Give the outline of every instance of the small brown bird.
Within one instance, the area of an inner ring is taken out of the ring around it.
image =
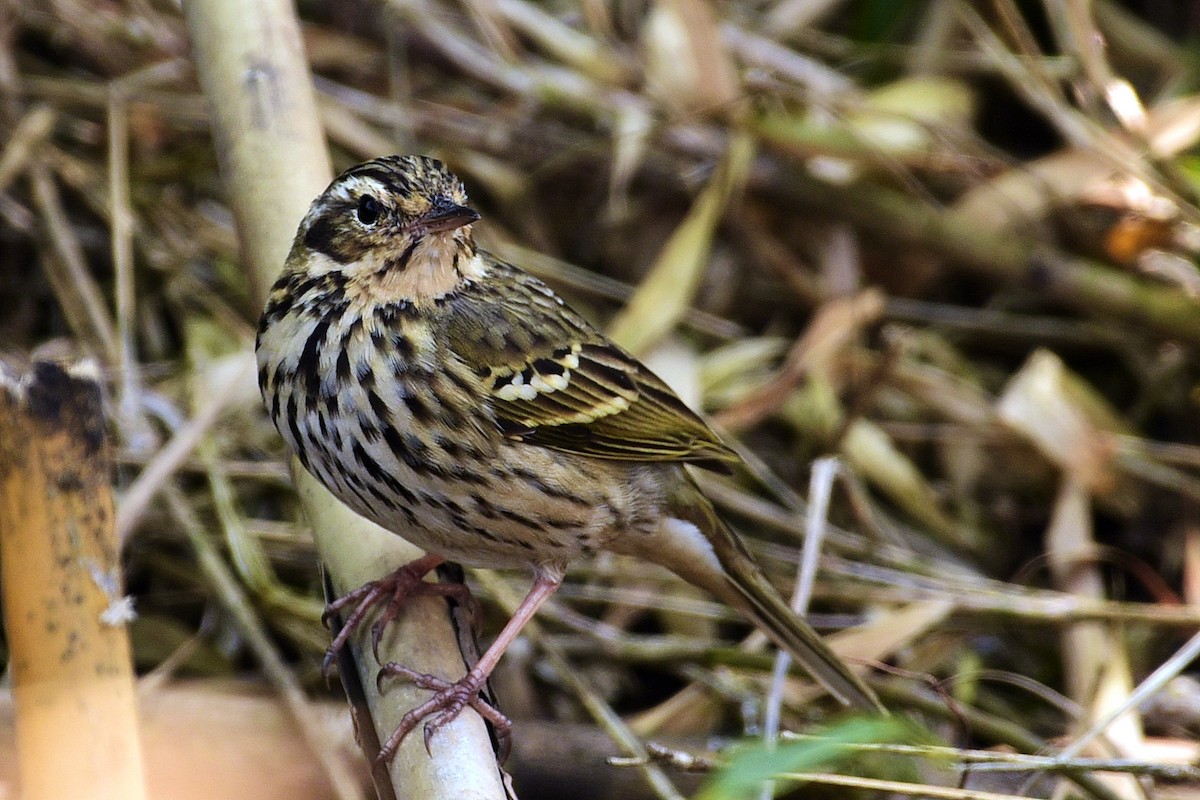
[[[743,611],[837,699],[864,709],[882,710],[875,696],[789,607],[756,567],[744,545],[717,515],[684,468],[686,464],[724,470],[738,458],[656,375],[584,320],[541,281],[475,247],[470,227],[480,216],[468,206],[464,185],[438,160],[417,156],[393,156],[369,161],[346,170],[313,202],[297,233],[282,275],[272,289],[260,325],[256,347],[260,387],[272,420],[305,467],[348,506],[430,554],[334,603],[356,606],[346,623],[351,628],[374,604],[389,604],[375,634],[407,592],[433,590],[421,578],[445,559],[480,568],[529,567],[535,577],[529,594],[480,661],[456,684],[391,665],[388,670],[435,692],[431,699],[407,715],[381,755],[390,756],[404,736],[426,717],[425,740],[469,704],[499,723],[504,718],[477,698],[501,655],[544,601],[556,591],[570,562],[604,549],[658,563]]]

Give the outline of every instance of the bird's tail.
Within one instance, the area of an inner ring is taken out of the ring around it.
[[[740,610],[778,645],[788,651],[800,667],[842,703],[872,712],[887,713],[875,694],[824,642],[818,633],[794,612],[757,566],[742,541],[719,517],[707,498],[687,479],[688,487],[681,489],[687,497],[672,498],[676,517],[666,524],[652,558],[691,582],[709,591]],[[706,542],[711,548],[711,553],[699,552]]]

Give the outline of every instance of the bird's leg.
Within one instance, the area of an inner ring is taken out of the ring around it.
[[[423,719],[433,716],[425,725],[424,734],[425,748],[429,750],[432,737],[441,727],[455,719],[465,707],[470,706],[495,726],[499,735],[504,738],[511,724],[507,717],[478,696],[501,657],[544,602],[558,589],[562,579],[560,575],[550,575],[538,573],[529,592],[495,640],[476,664],[464,677],[453,683],[438,677],[417,672],[394,662],[385,663],[379,672],[379,679],[392,676],[405,677],[418,686],[436,692],[431,698],[404,715],[396,729],[380,749],[378,758],[384,762],[392,757],[403,740]]]
[[[427,554],[400,567],[384,578],[369,582],[335,600],[326,607],[322,618],[326,623],[335,614],[347,608],[353,607],[326,652],[321,670],[327,679],[336,655],[362,623],[369,611],[379,605],[384,605],[383,612],[371,628],[372,649],[378,660],[378,648],[385,627],[397,617],[405,601],[416,596],[452,597],[467,605],[474,601],[466,585],[455,583],[432,583],[422,579],[445,560],[441,556]]]

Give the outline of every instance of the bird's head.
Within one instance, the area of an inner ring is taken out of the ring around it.
[[[470,227],[480,216],[467,205],[466,191],[461,181],[439,160],[423,156],[389,156],[368,161],[346,170],[314,201],[299,228],[288,259],[287,270],[319,276],[339,275],[349,294],[368,291],[376,302],[403,301],[420,304],[449,294],[464,281],[476,278],[484,267],[476,252]]]

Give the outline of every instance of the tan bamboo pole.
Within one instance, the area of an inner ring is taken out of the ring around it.
[[[280,270],[302,214],[332,176],[294,9],[286,0],[188,0],[184,8],[205,93],[213,109],[214,136],[239,231],[244,262],[260,298]],[[402,745],[389,768],[393,790],[398,798],[481,800],[506,797],[487,731],[478,716],[468,710],[437,735],[431,755],[425,751],[419,731]],[[414,547],[351,512],[293,462],[293,478],[313,528],[318,550],[339,593],[384,574],[421,554]],[[444,602],[414,602],[404,615],[402,636],[388,636],[382,656],[424,672],[455,678],[464,673],[463,660]],[[424,694],[402,684],[387,683],[382,698],[376,690],[377,664],[366,643],[366,630],[354,643],[358,671],[379,741],[385,741],[405,711],[422,700]]]
[[[99,385],[94,366],[39,362],[21,376],[0,369],[0,574],[14,698],[20,796],[26,800],[77,798],[139,800],[147,796],[138,730],[132,660],[127,628],[129,612],[123,596],[110,481],[111,466]]]

